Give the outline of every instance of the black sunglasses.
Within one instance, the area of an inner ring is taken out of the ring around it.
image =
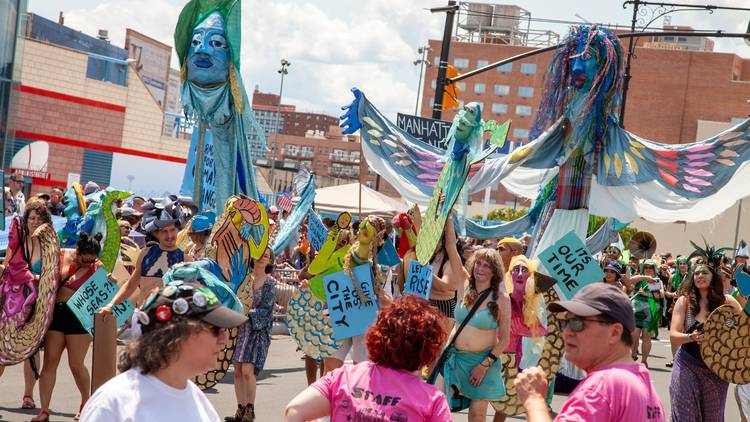
[[[614,321],[610,321],[598,319],[588,318],[584,318],[576,316],[576,317],[567,318],[560,321],[560,330],[563,331],[568,326],[573,332],[577,333],[583,331],[585,327],[584,321],[597,322],[608,325],[616,323]]]
[[[208,324],[207,325],[206,323],[207,327],[214,337],[220,337],[226,330],[226,328],[224,328]]]

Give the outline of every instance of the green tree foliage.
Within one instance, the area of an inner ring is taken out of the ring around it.
[[[489,212],[487,219],[490,220],[498,220],[506,222],[515,220],[522,217],[527,213],[527,209],[516,209],[509,207],[503,207]],[[478,219],[482,220],[482,215],[477,214],[471,218]]]

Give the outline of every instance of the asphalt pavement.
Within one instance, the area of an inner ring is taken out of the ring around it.
[[[256,405],[257,422],[281,421],[284,406],[307,385],[301,353],[296,351],[296,346],[289,336],[274,335],[265,369],[259,377]],[[37,414],[38,410],[20,410],[23,387],[22,364],[7,368],[0,380],[0,421],[27,421]],[[51,403],[51,421],[71,421],[78,407],[80,398],[67,365],[67,357],[64,356],[58,370],[57,383]],[[668,333],[663,328],[659,335],[660,340],[653,342],[652,355],[649,361],[651,378],[664,405],[665,411],[669,413],[669,396],[668,392],[671,370],[665,366],[671,355],[668,339]],[[212,390],[207,391],[207,396],[222,417],[233,414],[236,407],[233,386],[233,374],[230,370],[226,377]],[[730,386],[725,415],[726,421],[740,421],[739,414],[734,397],[734,386]],[[555,395],[551,406],[555,410],[559,410],[566,397]],[[454,421],[466,421],[468,416],[464,413],[454,414]],[[38,388],[35,388],[34,399],[39,404]],[[508,420],[526,420],[522,417],[515,417]],[[90,365],[90,353],[86,361]]]

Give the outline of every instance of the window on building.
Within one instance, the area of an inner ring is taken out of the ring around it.
[[[499,96],[508,95],[510,91],[510,86],[508,85],[500,85],[496,84],[495,86],[494,84],[494,94]]]
[[[524,139],[528,138],[529,132],[529,131],[525,129],[521,129],[515,128],[517,129],[513,129],[513,137],[520,139]]]
[[[484,94],[486,90],[486,87],[484,83],[475,83],[474,86],[474,93],[477,94]]]
[[[116,61],[104,59],[99,56],[89,56],[87,62],[86,77],[90,79],[113,83],[114,84],[122,86],[127,86],[127,63],[124,63],[118,60]]]
[[[434,91],[436,88],[436,81],[434,78],[431,82],[431,87]]]
[[[477,68],[481,68],[486,66],[490,63],[486,60],[477,60]]]
[[[533,97],[534,93],[534,88],[532,87],[520,86],[522,87],[518,87],[518,95],[519,97],[528,98]]]
[[[456,82],[456,86],[462,91],[460,92],[466,92],[466,83],[464,82]]]
[[[512,72],[513,67],[513,63],[507,63],[496,68],[498,72],[504,73],[508,73]]]
[[[520,69],[522,74],[535,74],[536,72],[536,64],[534,63],[521,63],[521,65]]]
[[[516,114],[520,116],[530,116],[531,114],[531,106],[525,105],[517,105],[516,108]]]
[[[493,103],[491,109],[493,113],[498,114],[503,114],[507,113],[508,109],[508,105],[506,104],[497,103]]]
[[[440,60],[439,56],[435,56],[437,57],[434,57],[433,63],[435,67],[439,67],[440,63]]]
[[[464,58],[455,58],[454,61],[454,67],[458,69],[465,69],[469,67],[469,60]]]
[[[678,37],[677,40],[679,42],[687,42],[687,38],[685,37]]]

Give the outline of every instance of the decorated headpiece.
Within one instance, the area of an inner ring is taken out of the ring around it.
[[[690,254],[689,258],[698,257],[703,258],[703,262],[710,266],[715,270],[718,271],[719,267],[722,263],[724,256],[724,252],[734,249],[730,247],[717,248],[713,245],[709,245],[707,241],[704,239],[704,247],[701,247],[692,241],[690,241],[691,245],[696,249]]]
[[[151,293],[137,314],[137,319],[144,333],[151,331],[155,328],[181,317],[191,319],[201,320],[211,325],[222,328],[233,328],[247,321],[246,317],[222,305],[215,293],[207,287],[197,283],[190,282],[176,281],[160,290]]]
[[[149,233],[172,225],[182,226],[189,217],[189,215],[183,211],[179,198],[175,195],[170,195],[169,197],[160,199],[150,198],[143,206],[143,214],[142,226],[145,231]]]

